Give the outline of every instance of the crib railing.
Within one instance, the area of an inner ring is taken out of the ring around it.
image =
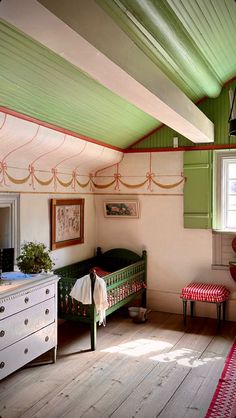
[[[132,300],[133,296],[137,297],[137,293],[141,294],[146,287],[145,270],[145,263],[143,260],[132,265],[109,274],[102,278],[105,280],[107,287],[107,293],[109,306],[106,313],[108,315],[120,307]],[[58,298],[59,304],[58,309],[60,318],[75,319],[75,317],[79,317],[82,322],[90,322],[91,313],[93,310],[93,305],[85,305],[73,299],[69,296],[72,288],[76,282],[76,278],[67,277],[63,277],[63,280],[59,280],[59,287]],[[98,315],[95,319],[98,320]],[[145,304],[144,300],[142,304]]]
[[[91,330],[91,349],[94,350],[96,345],[96,324],[99,319],[94,304],[85,305],[71,298],[70,293],[77,279],[88,273],[90,269],[97,265],[98,267],[101,257],[95,257],[90,259],[57,269],[55,273],[61,277],[58,284],[58,310],[59,318],[84,322],[90,324]],[[144,308],[146,305],[146,272],[147,264],[145,251],[143,251],[142,258],[132,264],[119,269],[110,273],[102,278],[106,281],[108,300],[109,305],[106,311],[106,317],[110,314],[139,296],[141,297],[141,303]],[[107,268],[105,262],[101,267],[107,271],[112,271]],[[111,263],[108,267],[112,267]],[[124,265],[124,260],[122,260]]]

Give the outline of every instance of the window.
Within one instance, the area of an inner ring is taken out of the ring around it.
[[[230,150],[226,152],[215,152],[215,174],[214,201],[213,224],[214,229],[227,232],[236,232],[236,152],[231,152]]]
[[[184,154],[184,174],[187,179],[184,188],[184,227],[194,229],[213,229],[212,244],[213,242],[213,268],[223,268],[228,269],[228,261],[236,259],[236,255],[232,248],[232,241],[236,235],[236,150],[214,151],[207,150],[197,151],[186,151]],[[212,155],[214,163],[212,166]]]
[[[224,216],[222,222],[224,230],[231,230],[236,228],[236,158],[225,159],[224,157],[223,162],[223,198],[224,206],[222,211]]]
[[[228,266],[228,262],[235,259],[236,255],[232,248],[232,241],[236,235],[236,150],[228,150],[226,151],[215,151],[214,156],[214,184],[213,215],[213,265],[222,266]]]

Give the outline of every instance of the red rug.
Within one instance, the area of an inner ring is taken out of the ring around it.
[[[224,368],[213,397],[210,405],[205,418],[236,418],[236,340],[235,340],[227,357]]]

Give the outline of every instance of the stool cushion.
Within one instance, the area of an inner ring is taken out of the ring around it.
[[[220,303],[228,299],[230,292],[225,286],[221,285],[210,284],[204,283],[192,283],[182,289],[182,292],[180,296],[182,299],[191,300]]]

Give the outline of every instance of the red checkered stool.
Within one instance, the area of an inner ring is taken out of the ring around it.
[[[225,286],[221,285],[202,283],[191,283],[182,289],[181,297],[183,301],[183,310],[184,324],[186,324],[187,305],[187,301],[190,301],[191,313],[191,317],[193,317],[193,312],[194,302],[197,301],[216,303],[217,311],[217,319],[218,327],[220,326],[221,314],[221,307],[223,311],[223,320],[225,320],[226,301],[229,298],[230,292]]]

